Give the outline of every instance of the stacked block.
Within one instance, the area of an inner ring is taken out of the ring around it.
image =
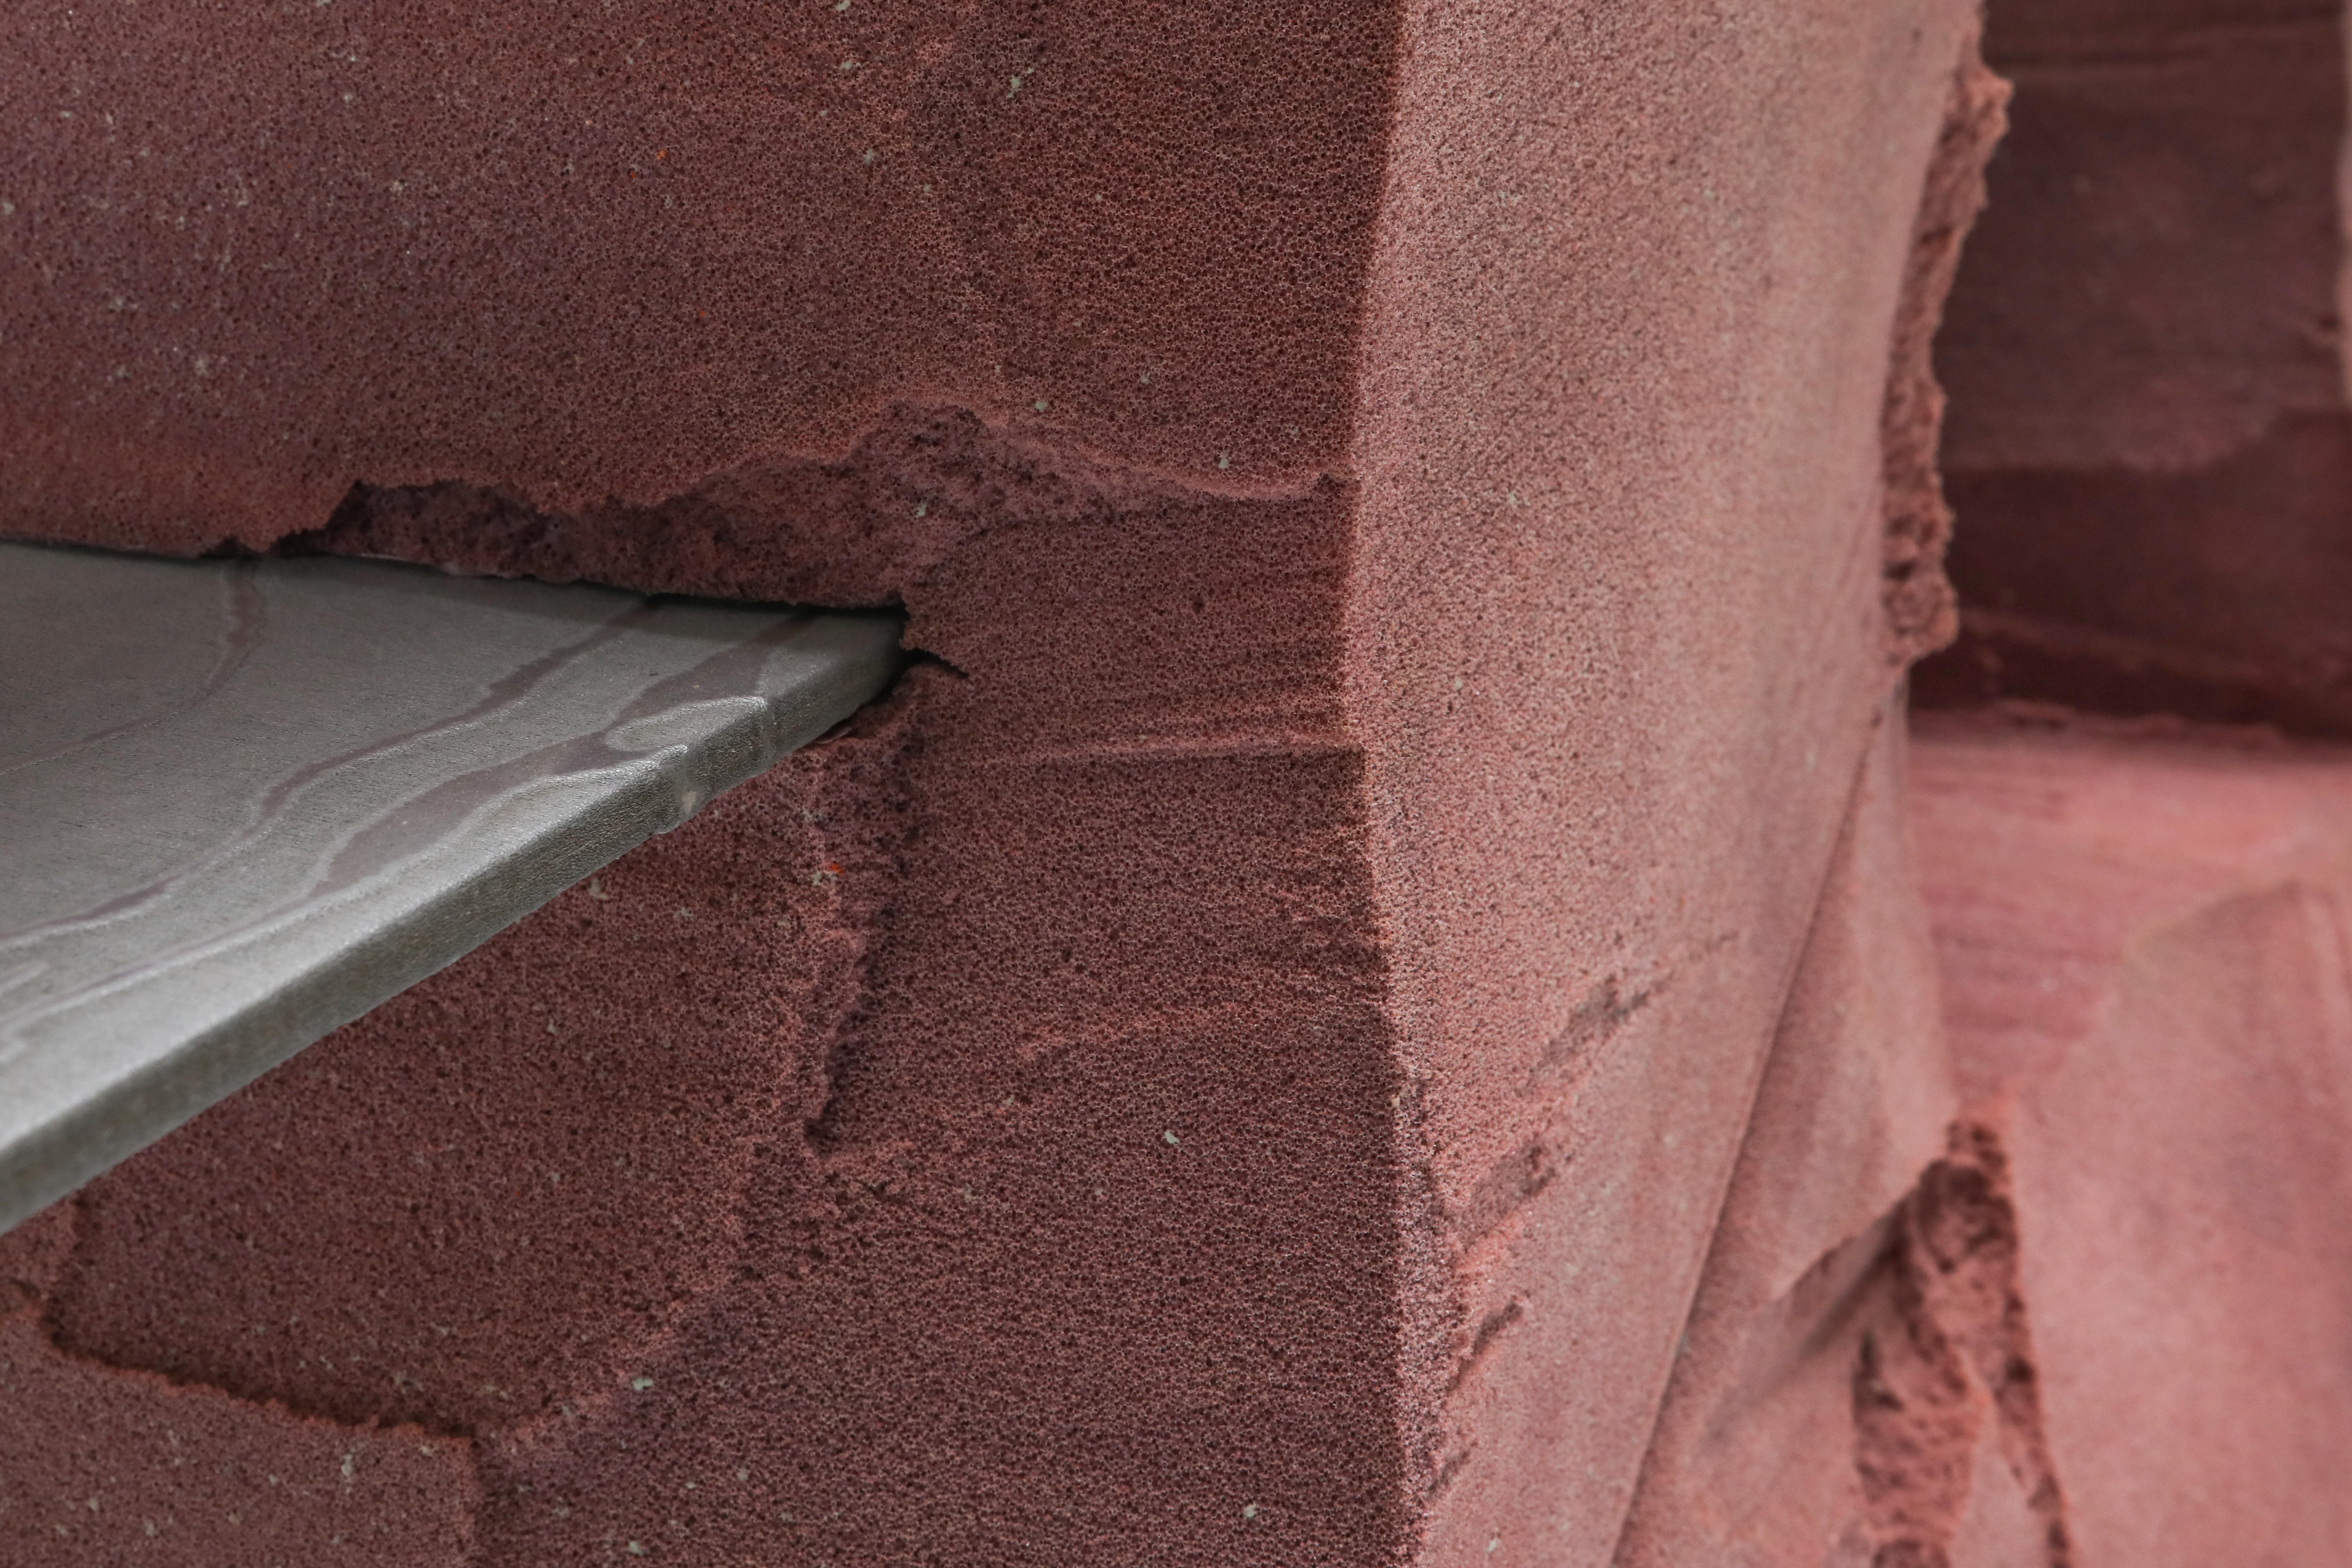
[[[682,592],[907,606],[920,669],[876,731],[829,743],[98,1184],[41,1321],[89,1375],[167,1376],[354,1428],[404,1421],[467,1445],[485,1562],[663,1552],[698,1561],[1558,1562],[1605,1557],[1628,1503],[1763,1059],[1864,751],[1906,647],[1889,582],[1936,589],[1933,539],[1889,556],[1883,442],[1893,384],[1915,382],[1935,300],[1905,283],[1974,21],[1951,0],[1615,7],[1360,5],[939,11],[863,1],[789,11],[717,5],[538,18],[426,5],[243,20],[19,8],[2,58],[37,130],[8,153],[5,529],[146,549],[331,549]],[[1900,401],[1895,434],[1916,452],[1928,412]]]
[[[25,5],[0,21],[0,89],[33,110],[0,166],[0,531],[161,552],[326,551],[727,597],[904,606],[919,662],[887,701],[0,1241],[0,1542],[25,1563],[616,1563],[2085,1565],[2339,1559],[2343,1329],[2344,763],[2315,743],[2041,716],[1937,721],[1906,740],[1904,668],[1951,632],[1944,482],[1958,502],[1968,642],[1932,689],[2328,726],[2334,252],[2310,191],[2342,120],[2333,15],[2068,7],[1993,26],[2023,90],[2013,175],[1935,338],[2006,101],[1958,0],[929,8],[887,1],[486,13],[421,1],[245,18]],[[2104,228],[2162,207],[2179,241],[2088,316],[2062,297]],[[2105,673],[2020,687],[2028,643]],[[2113,593],[2124,536],[2168,564]],[[2279,288],[2219,300],[2211,281],[2252,268]]]

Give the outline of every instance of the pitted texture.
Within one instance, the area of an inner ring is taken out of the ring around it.
[[[1695,1563],[1752,1568],[1822,1561],[1832,1542],[1845,1552],[1829,1562],[1864,1562],[1880,1542],[1864,1498],[1853,1412],[1845,1390],[1860,1360],[1865,1327],[1888,1317],[1889,1241],[1906,1195],[1939,1154],[1957,1104],[1937,1012],[1933,949],[1916,893],[1902,800],[1904,744],[1901,710],[1891,704],[1864,767],[1755,1105],[1615,1561],[1622,1568],[1676,1568]]]
[[[37,0],[0,17],[0,91],[23,121],[0,155],[1,442],[10,467],[0,531],[192,552],[228,540],[252,548],[323,520],[352,484],[494,484],[549,510],[665,500],[755,455],[842,452],[898,397],[921,395],[1182,472],[1292,476],[1322,468],[1343,446],[1362,275],[1379,191],[1396,11],[1380,3],[997,7],[628,0],[583,10],[480,15],[445,3],[270,11],[157,8],[107,15]]]
[[[383,1106],[383,1124],[346,1133],[333,1081],[312,1072],[197,1123],[91,1194],[55,1313],[72,1343],[326,1411],[408,1415],[474,1439],[483,1562],[707,1561],[1538,1564],[1604,1556],[1634,1482],[1755,1083],[1890,673],[1885,657],[1885,409],[1904,274],[1969,9],[1958,0],[1742,0],[1725,5],[904,11],[851,5],[665,26],[628,6],[528,37],[407,13],[357,52],[335,7],[267,43],[228,23],[174,58],[59,55],[98,113],[119,69],[206,105],[234,57],[268,133],[315,151],[315,172],[241,166],[248,132],[200,115],[172,146],[220,198],[182,213],[70,138],[109,128],[61,120],[26,153],[99,192],[142,310],[158,268],[192,305],[162,331],[118,326],[83,265],[22,298],[47,353],[0,431],[19,466],[8,525],[158,548],[322,548],[677,591],[906,605],[918,669],[889,731],[859,730],[568,898],[318,1058]],[[756,923],[799,900],[887,865],[824,952]],[[173,273],[141,237],[186,216],[206,273]],[[790,814],[843,768],[827,861]],[[214,357],[221,322],[301,340]],[[62,13],[39,9],[14,35],[58,49]],[[376,60],[396,110],[337,74]],[[661,926],[656,893],[729,929]],[[341,1272],[300,1283],[307,1234]],[[538,1260],[578,1234],[582,1278]],[[447,1276],[398,1300],[420,1258]]]
[[[48,1311],[68,1348],[351,1423],[399,1420],[460,1434],[530,1423],[621,1387],[694,1300],[735,1277],[742,1243],[741,1192],[780,1127],[816,1113],[824,1047],[848,1007],[904,827],[904,700],[825,746],[822,763],[793,762],[712,804],[711,826],[657,838],[455,966],[341,1030],[80,1195],[77,1248]]]
[[[1333,725],[1341,492],[1257,500],[1063,484],[1067,507],[985,502],[962,547],[908,582],[915,628],[947,662],[919,667],[894,704],[745,788],[94,1186],[53,1311],[68,1343],[117,1364],[149,1365],[348,1419],[407,1417],[474,1437],[484,1470],[483,1550],[498,1562],[646,1548],[725,1561],[788,1547],[882,1560],[923,1541],[968,1562],[1087,1560],[1106,1548],[1203,1563],[1373,1560],[1403,1531],[1393,1354],[1393,1075],[1360,858],[1360,759]]]
[[[471,1562],[481,1499],[469,1446],[403,1426],[345,1426],[62,1352],[42,1322],[38,1307],[74,1237],[76,1215],[71,1204],[56,1205],[0,1239],[0,1555],[12,1564],[142,1563],[165,1568],[259,1568],[287,1563],[456,1568]]]
[[[1972,33],[1963,44],[1936,151],[1929,164],[1896,320],[1882,441],[1886,520],[1885,597],[1890,658],[1906,663],[1948,646],[1958,630],[1956,596],[1943,567],[1952,531],[1952,514],[1944,494],[1938,459],[1947,401],[1934,373],[1932,347],[1959,263],[1963,241],[1986,203],[1985,165],[2006,131],[2010,84],[1984,67],[1979,37]]]
[[[1408,35],[1351,463],[1359,499],[1346,715],[1367,750],[1372,866],[1407,1092],[1400,1107],[1413,1174],[1408,1371],[1433,1396],[1414,1443],[1430,1504],[1423,1554],[1446,1563],[1605,1562],[1631,1499],[1738,1146],[1875,718],[1897,675],[1886,658],[1887,396],[1906,297],[1924,199],[1975,17],[1966,4],[1560,6],[1530,2],[1422,11]]]

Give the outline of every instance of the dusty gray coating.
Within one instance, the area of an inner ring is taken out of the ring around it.
[[[565,888],[823,732],[885,688],[898,667],[897,618],[658,600],[598,588],[454,578],[403,566],[344,561],[183,562],[0,543],[0,1229],[54,1200],[325,1034],[462,954]]]

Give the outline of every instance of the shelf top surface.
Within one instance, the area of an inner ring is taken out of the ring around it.
[[[899,666],[897,617],[656,599],[601,588],[456,578],[413,567],[331,559],[184,562],[0,543],[0,1229],[54,1199],[320,1036],[451,961],[561,890],[832,727],[887,687]]]

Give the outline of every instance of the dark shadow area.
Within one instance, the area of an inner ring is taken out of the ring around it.
[[[1987,29],[1989,59],[2016,84],[2011,132],[1990,169],[1990,205],[1970,237],[1937,347],[1937,369],[1951,398],[1941,460],[1958,521],[1948,567],[1964,609],[1959,643],[1916,670],[1914,700],[1933,708],[2019,698],[2111,713],[2273,724],[2298,732],[2352,737],[2352,421],[2339,358],[2337,160],[2347,114],[2341,12],[2324,0],[1993,0]]]

